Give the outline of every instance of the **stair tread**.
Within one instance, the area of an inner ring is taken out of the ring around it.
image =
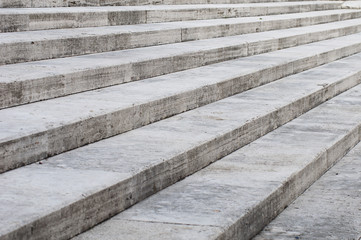
[[[349,26],[357,25],[361,23],[361,19],[352,19],[343,21],[288,29],[283,29],[257,33],[253,33],[234,36],[223,37],[214,39],[206,39],[188,42],[169,44],[165,45],[123,50],[79,56],[22,63],[0,66],[0,83],[6,83],[16,81],[25,81],[37,78],[44,78],[48,76],[63,75],[75,71],[79,72],[94,68],[107,67],[114,65],[119,65],[123,63],[130,63],[138,61],[143,61],[154,57],[154,59],[183,54],[187,52],[194,52],[223,47],[223,48],[244,43],[252,44],[262,40],[268,40],[292,36],[302,35],[309,33],[341,28]],[[21,76],[18,72],[22,72]]]
[[[361,18],[343,21],[296,28],[277,30],[226,37],[140,48],[101,53],[32,62],[13,64],[0,66],[0,82],[3,86],[4,94],[0,95],[1,99],[0,103],[3,107],[60,96],[93,89],[156,76],[186,69],[193,68],[212,63],[265,52],[326,39],[358,32],[361,24]],[[153,69],[149,67],[157,63],[159,67]],[[191,58],[191,61],[185,61],[185,58]],[[98,81],[99,76],[102,76],[102,81]]]
[[[272,15],[268,15],[252,17],[217,19],[198,20],[174,22],[154,23],[131,25],[109,26],[95,27],[71,29],[60,29],[42,30],[34,31],[16,32],[0,33],[0,44],[6,44],[36,41],[48,41],[57,39],[76,38],[83,38],[93,36],[100,36],[123,33],[138,33],[156,31],[189,28],[208,27],[213,26],[246,23],[260,22],[280,20],[304,18],[309,17],[324,16],[347,13],[360,12],[361,10],[353,9],[337,9],[333,10],[317,11],[286,14]]]
[[[48,29],[71,28],[101,26],[118,25],[139,24],[146,23],[165,22],[221,18],[241,17],[302,12],[321,10],[340,9],[342,4],[340,1],[302,1],[300,2],[277,2],[259,3],[237,4],[217,4],[195,5],[158,5],[136,6],[100,7],[75,7],[71,8],[67,7],[59,8],[0,8],[0,32],[7,32],[26,31]]]
[[[114,6],[119,5],[123,6],[130,5],[144,5],[155,4],[159,5],[164,4],[174,4],[178,5],[187,4],[233,4],[242,3],[273,2],[277,2],[290,1],[288,0],[210,0],[185,0],[187,1],[159,0],[154,1],[152,0],[126,1],[116,0],[118,1],[113,0],[93,1],[95,0],[77,2],[68,0],[57,1],[47,2],[40,2],[32,3],[31,0],[20,0],[14,3],[13,0],[0,0],[0,7],[65,7],[88,6]]]
[[[163,190],[87,232],[75,237],[74,240],[91,239],[128,239],[213,239],[221,238],[247,239],[257,233],[262,227],[262,222],[266,222],[282,210],[296,197],[300,194],[336,161],[344,155],[352,147],[359,142],[360,134],[358,130],[361,125],[361,86],[359,85],[348,91],[264,136],[185,179]],[[295,220],[286,219],[288,224],[294,226]],[[359,178],[359,173],[352,169],[354,175]],[[305,220],[300,213],[296,218]],[[318,197],[313,195],[312,202]],[[142,235],[146,229],[147,234]]]
[[[170,10],[193,9],[197,9],[210,8],[217,9],[231,7],[242,7],[265,6],[284,6],[311,5],[315,5],[329,3],[343,3],[343,1],[294,1],[290,2],[270,2],[252,3],[230,4],[199,4],[191,5],[193,4],[181,5],[155,5],[133,6],[107,6],[85,7],[65,7],[43,8],[0,8],[0,14],[30,14],[68,13],[87,12],[126,11],[131,11],[160,10]]]
[[[216,19],[189,21],[113,26],[67,29],[45,30],[21,32],[0,33],[0,47],[3,53],[0,57],[0,65],[48,59],[119,50],[140,47],[181,42],[193,40],[221,37],[280,29],[325,23],[361,17],[361,10],[338,9],[332,10],[263,16],[253,17]]]
[[[277,51],[210,65],[135,82],[100,89],[35,103],[0,110],[0,142],[3,148],[2,170],[20,163],[28,163],[26,158],[34,160],[34,156],[43,151],[51,153],[65,150],[64,146],[69,149],[118,134],[150,123],[238,93],[268,82],[360,51],[360,33]],[[90,139],[79,143],[79,138]],[[36,151],[27,153],[29,147]],[[171,100],[178,100],[171,105]],[[69,138],[72,133],[76,137]],[[196,95],[203,94],[202,98]],[[4,147],[8,144],[13,147]],[[284,69],[288,67],[288,72]],[[31,138],[31,142],[26,141]],[[259,76],[263,74],[268,76]]]
[[[48,223],[47,217],[62,216],[62,222],[72,212],[70,204],[76,199],[81,202],[91,198],[93,194],[99,190],[114,187],[116,182],[126,184],[126,191],[140,183],[142,191],[148,192],[158,188],[163,189],[168,175],[172,175],[168,181],[175,181],[186,171],[196,171],[216,160],[214,155],[232,152],[232,148],[238,148],[273,129],[333,96],[357,84],[361,73],[359,65],[361,54],[356,55],[300,73],[196,109],[126,133],[50,158],[40,164],[34,164],[7,172],[0,175],[1,188],[0,205],[1,216],[8,216],[0,218],[0,236],[19,227],[19,218],[25,226],[21,230],[39,234],[30,222],[41,215],[44,221]],[[86,224],[98,218],[110,217],[110,212],[87,215],[82,212],[81,217],[87,217]],[[211,156],[196,156],[205,144],[208,153],[217,149],[218,153]],[[343,126],[348,127],[358,115],[360,105],[354,105],[354,115],[347,118],[349,122]],[[239,146],[230,146],[226,143],[232,141],[227,134],[231,134],[233,138],[239,139],[235,144]],[[134,190],[130,202],[136,200],[140,193]],[[100,205],[107,207],[106,197],[102,197]],[[118,208],[127,201],[116,199]],[[121,211],[122,209],[109,208],[104,211]],[[76,216],[71,216],[72,221],[81,222]],[[88,175],[97,180],[94,187],[94,181],[89,180]],[[112,194],[112,190],[106,190],[103,195]],[[218,149],[213,143],[223,146],[223,150]],[[79,228],[70,222],[71,227],[66,229]],[[196,157],[196,161],[190,161],[191,157]],[[292,112],[285,113],[280,110],[289,111],[291,108]],[[51,222],[57,226],[65,225]],[[156,178],[165,177],[164,181]],[[98,209],[99,205],[91,207]],[[183,155],[180,160],[176,158]],[[20,190],[22,195],[18,196]],[[34,206],[33,201],[37,202]]]
[[[236,59],[187,70],[147,79],[80,93],[67,96],[9,108],[0,110],[0,120],[2,128],[0,140],[4,140],[12,139],[13,134],[21,132],[22,136],[43,131],[49,129],[49,125],[54,125],[53,128],[60,127],[67,123],[73,123],[83,119],[90,118],[123,109],[177,95],[202,87],[219,83],[241,76],[246,76],[251,73],[260,71],[283,63],[297,60],[324,53],[337,48],[339,49],[358,43],[361,36],[361,33],[309,44],[253,56]],[[4,131],[9,130],[8,134]],[[11,130],[13,126],[15,130]]]
[[[361,191],[361,181],[360,176],[361,168],[360,164],[361,150],[361,145],[360,143],[318,180],[307,190],[291,204],[259,234],[253,240],[268,240],[275,239],[279,240],[294,239],[307,239],[311,240],[322,239],[359,239],[361,236],[361,211],[360,207]]]

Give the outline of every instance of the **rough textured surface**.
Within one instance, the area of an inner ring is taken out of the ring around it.
[[[159,3],[179,5],[98,7],[94,5],[119,5],[121,0],[0,0],[0,240],[64,240],[79,234],[127,209],[132,208],[80,238],[91,239],[141,239],[145,236],[152,239],[250,239],[360,140],[361,122],[361,52],[361,10],[341,9],[342,1],[303,1],[297,2],[246,0],[243,4],[236,0],[155,0]],[[147,5],[150,0],[124,0],[121,4]],[[131,206],[164,189],[160,193],[136,206]],[[31,8],[27,7],[69,6],[71,4],[79,7]],[[235,151],[237,152],[219,162],[211,164]],[[4,9],[4,5],[23,7]],[[180,5],[181,1],[197,5]]]
[[[228,4],[182,5],[177,6],[167,5],[153,6],[97,7],[61,8],[34,8],[26,9],[0,8],[0,32],[28,31],[61,28],[71,28],[101,26],[107,26],[150,23],[176,21],[196,20],[222,18],[242,17],[268,15],[284,13],[291,13],[311,11],[337,9],[341,7],[342,2],[330,1],[306,1],[304,2],[285,2],[265,3],[243,4]]]
[[[263,230],[254,240],[284,240],[305,239],[309,240],[326,239],[338,240],[342,239],[355,240],[359,240],[361,236],[361,174],[361,144],[359,144],[338,163],[333,167],[284,211]]]
[[[284,50],[212,65],[137,82],[107,88],[43,102],[0,110],[0,137],[3,150],[0,171],[4,171],[39,160],[53,154],[58,153],[127,131],[162,119],[221,99],[295,73],[333,61],[361,50],[360,34],[335,39]]]
[[[289,14],[255,17],[235,18],[189,21],[133,25],[71,29],[65,29],[8,33],[1,34],[0,41],[0,65],[55,58],[110,51],[149,46],[195,40],[229,36],[280,29],[318,24],[344,20],[361,17],[361,10],[331,10],[329,11],[323,11]]]
[[[0,95],[3,99],[2,107],[25,103],[74,93],[142,79],[206,65],[213,63],[277,50],[360,32],[361,28],[361,21],[356,19],[338,22],[309,26],[226,37],[194,41],[134,49],[86,55],[81,56],[7,65],[0,66],[0,84],[3,94]]]
[[[156,192],[197,171],[278,127],[332,97],[354,86],[361,81],[361,72],[359,68],[360,54],[291,76],[225,99],[106,140],[102,141],[50,158],[40,164],[33,164],[0,175],[0,217],[0,227],[0,240],[6,240],[21,236],[49,239],[55,236],[69,237],[91,227]],[[346,128],[358,126],[361,110],[361,104],[352,107],[353,115],[348,114],[349,108],[344,107],[339,115],[349,120],[340,125]],[[359,99],[357,88],[344,96],[337,97],[330,105],[338,107],[337,101],[344,102],[349,99]],[[331,121],[335,108],[322,113]],[[310,119],[319,124],[318,117]],[[346,139],[343,147],[349,145]],[[304,88],[296,88],[300,83]],[[93,188],[93,179],[97,182]],[[20,195],[18,189],[24,189]],[[45,226],[48,231],[42,231]],[[34,205],[35,200],[39,206]],[[90,178],[92,174],[97,175]]]
[[[357,0],[353,1],[346,1],[342,4],[342,8],[349,9],[361,9],[361,2],[360,0]]]
[[[19,8],[26,7],[24,8],[51,7],[64,7],[87,6],[125,6],[129,5],[133,6],[140,5],[158,5],[165,4],[177,5],[190,4],[229,4],[248,3],[271,2],[279,2],[290,1],[288,0],[53,0],[49,1],[43,0],[0,0],[0,7],[13,7]]]
[[[198,227],[202,226],[207,229],[199,239],[248,239],[258,232],[269,221],[281,211],[331,166],[334,162],[338,160],[360,141],[361,114],[360,95],[360,85],[301,116],[248,145],[187,178],[160,192],[74,239],[78,240],[103,239],[153,239],[154,234],[156,239],[184,239],[188,236],[199,232]],[[174,226],[175,231],[179,226],[186,226],[191,230],[180,232],[168,230],[169,235],[164,237],[160,233],[161,227],[154,223],[163,224],[166,228]],[[217,227],[222,229],[221,233],[213,231]],[[142,235],[142,229],[147,229],[148,234]]]

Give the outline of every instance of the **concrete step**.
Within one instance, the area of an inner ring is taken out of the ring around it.
[[[281,2],[261,3],[239,4],[215,4],[193,5],[168,5],[146,6],[95,7],[57,8],[0,8],[0,32],[28,31],[33,30],[41,30],[61,28],[68,28],[91,27],[122,25],[151,23],[177,21],[198,20],[221,18],[243,17],[291,13],[306,12],[310,11],[340,9],[343,2],[337,1],[303,1],[299,2]]]
[[[50,1],[28,0],[0,0],[0,8],[31,8],[54,7],[68,7],[91,6],[125,6],[148,5],[173,5],[196,4],[235,4],[248,3],[271,2],[290,2],[290,0],[54,0]]]
[[[193,240],[224,239],[249,239],[260,231],[263,227],[315,181],[334,163],[341,158],[354,146],[360,141],[361,115],[361,85],[360,85],[316,108],[252,143],[185,179],[165,189],[85,233],[78,236],[73,240],[118,239],[134,240],[139,239],[149,240],[156,239],[189,239]],[[287,224],[294,226],[298,221],[310,220],[301,213],[293,219],[287,219]],[[319,77],[332,73],[325,71],[303,81],[317,84]],[[354,169],[347,169],[353,172],[353,182],[359,186],[360,174]],[[359,195],[359,188],[353,185],[353,195]],[[292,84],[294,88],[301,88],[302,82]],[[359,198],[354,203],[357,209],[360,205]],[[350,66],[347,62],[343,62],[344,66]],[[332,238],[314,238],[318,239],[334,239]],[[314,221],[312,225],[320,225]],[[319,196],[313,196],[312,201]],[[306,237],[301,239],[315,239]],[[323,206],[316,209],[322,210]],[[360,64],[356,68],[361,69]],[[353,209],[353,213],[358,210]]]
[[[282,29],[312,25],[357,18],[361,18],[361,10],[330,10],[328,11],[321,11],[267,16],[223,19],[190,21],[163,23],[146,24],[89,28],[34,31],[9,33],[4,33],[0,34],[0,65],[72,56],[142,47],[204,39],[267,31],[271,30]]]
[[[94,54],[58,59],[45,60],[34,62],[6,65],[0,66],[0,85],[2,92],[0,96],[0,108],[8,107],[17,105],[66,95],[99,88],[157,76],[214,63],[295,46],[346,35],[361,32],[361,19],[352,19],[343,21],[297,28],[286,29],[218,38],[133,49]]]
[[[325,239],[352,239],[357,240],[361,238],[361,210],[360,206],[361,192],[361,167],[360,163],[361,157],[361,144],[358,144],[354,149],[343,158],[305,192],[288,207],[261,232],[253,240],[267,240],[306,239],[310,240]]]
[[[87,229],[119,212],[152,194],[205,167],[209,164],[243,146],[338,94],[358,84],[361,80],[361,70],[359,65],[361,53],[347,58],[309,70],[190,111],[114,137],[70,151],[44,161],[7,172],[0,175],[0,240],[19,239],[66,239]],[[354,114],[349,116],[350,107],[342,106],[336,116],[332,110],[318,116],[330,121],[337,116],[347,119],[349,124],[342,124],[344,128],[359,129],[361,122],[361,104],[350,105]],[[359,87],[353,91],[335,100],[329,105],[334,106],[347,100],[360,99]],[[339,146],[327,151],[330,158],[340,155]],[[346,135],[355,138],[355,132],[359,140],[358,132],[354,131]],[[340,146],[349,146],[345,143]],[[313,146],[318,146],[312,141]]]
[[[221,99],[298,72],[324,64],[361,51],[361,33],[259,55],[234,60],[135,82],[36,103],[0,110],[0,142],[1,150],[0,173],[5,171],[40,160],[47,157],[134,129],[171,116]]]
[[[347,9],[361,9],[361,2],[358,0],[354,0],[350,1],[346,1],[342,4],[342,8]]]

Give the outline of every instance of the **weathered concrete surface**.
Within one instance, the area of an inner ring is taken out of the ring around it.
[[[114,7],[88,7],[66,8],[17,8],[0,8],[0,32],[28,31],[33,30],[41,30],[59,28],[67,28],[90,27],[153,23],[160,22],[179,21],[239,17],[257,16],[287,13],[307,12],[309,11],[339,9],[342,3],[337,1],[303,1],[299,2],[285,2],[263,3],[237,4],[221,4],[187,5],[132,6]]]
[[[359,240],[361,236],[361,144],[358,144],[355,148],[333,167],[275,219],[253,240],[268,240],[299,239],[316,240],[320,239],[339,240]]]
[[[194,68],[213,63],[277,50],[290,47],[360,32],[361,28],[361,21],[356,19],[296,28],[255,33],[219,38],[202,40],[141,48],[86,55],[73,57],[7,65],[0,66],[1,106],[6,107],[70,94],[137,80],[153,77],[187,69]]]
[[[63,152],[67,152],[43,161],[0,174],[0,240],[27,239],[67,239],[88,229],[262,136],[316,106],[361,82],[360,54],[271,83],[275,80],[359,52],[361,47],[360,37],[361,23],[359,19],[307,27],[184,43],[176,42],[227,36],[274,29],[308,25],[359,17],[359,12],[354,11],[329,17],[321,12],[302,14],[315,17],[301,19],[279,14],[340,9],[342,2],[313,2],[169,6],[64,8],[42,9],[0,9],[0,31],[7,32],[46,29],[33,33],[0,33],[0,41],[14,43],[14,37],[30,39],[18,41],[8,53],[0,50],[0,54],[19,58],[28,51],[28,61],[110,51],[114,52],[4,66],[0,66],[0,99],[1,107],[13,107],[0,111],[0,172]],[[219,211],[221,204],[216,199],[223,199],[232,209],[222,215],[226,220],[208,218],[210,213],[185,216],[186,221],[168,214],[164,202],[160,202],[161,215],[151,224],[152,214],[145,214],[145,222],[138,214],[121,220],[125,230],[126,239],[141,238],[132,231],[141,228],[137,234],[143,234],[147,231],[150,238],[169,237],[189,239],[236,238],[258,231],[300,192],[319,176],[322,170],[360,140],[360,86],[348,95],[331,102],[332,107],[321,110],[310,118],[281,131],[297,142],[301,135],[314,139],[308,144],[313,144],[308,153],[315,161],[308,164],[304,157],[293,158],[292,141],[287,141],[289,152],[296,164],[290,168],[281,164],[282,171],[274,174],[270,186],[257,181],[256,176],[264,176],[264,160],[255,168],[253,164],[263,152],[241,167],[242,171],[249,166],[256,174],[236,175],[232,163],[227,176],[212,172],[194,185],[193,193],[186,191],[189,203],[198,195],[202,195],[198,210],[213,206]],[[235,211],[240,204],[228,201],[250,187],[242,178],[255,182],[262,193],[250,191],[248,196],[258,196],[257,201],[245,197],[245,211]],[[281,49],[355,33],[359,34],[311,45],[195,69],[208,64]],[[276,157],[285,142],[282,136],[274,147],[269,147],[275,138],[268,139],[261,149],[271,149]],[[31,0],[32,5],[67,4],[71,2],[54,0]],[[25,106],[14,105],[73,94],[79,94]],[[109,4],[108,0],[85,0],[74,4]],[[165,46],[123,51],[119,49],[153,45],[170,44]],[[120,238],[117,230],[110,225],[108,237]],[[237,220],[236,212],[248,212],[242,222]],[[67,151],[118,134],[123,134],[71,151]],[[227,19],[227,17],[260,16],[252,19]],[[202,200],[216,193],[213,204]],[[164,74],[168,75],[131,83],[126,83]],[[65,44],[79,44],[85,47],[69,48]],[[143,25],[114,27],[110,25],[139,24]],[[133,4],[145,4],[148,0],[136,0]],[[78,93],[108,86],[112,87],[84,93]],[[51,30],[58,28],[78,28],[79,34],[73,29]],[[52,45],[56,51],[44,54]],[[200,22],[173,22],[205,19]],[[13,0],[12,4],[21,4],[24,0]],[[189,208],[186,204],[173,212]],[[266,83],[270,84],[254,89],[250,89]],[[219,167],[227,170],[228,163]],[[206,194],[199,194],[203,186]],[[332,128],[335,132],[323,134]],[[220,181],[211,180],[219,175]],[[186,69],[193,70],[171,74]],[[309,170],[317,167],[319,172]],[[204,179],[210,181],[202,186]],[[109,41],[100,41],[101,36]],[[273,164],[270,172],[276,171]],[[327,140],[330,145],[322,145]]]
[[[352,54],[361,50],[360,34],[344,37],[255,56],[225,62],[132,83],[112,87],[32,104],[0,110],[0,137],[2,146],[0,168],[1,172],[33,162],[54,154],[68,150],[133,129],[137,128],[162,119],[224,98],[292,74],[333,61]]]
[[[219,227],[203,226],[199,225],[199,226],[194,225],[190,226],[184,224],[160,223],[155,222],[153,223],[148,222],[142,223],[144,222],[139,221],[135,224],[131,221],[123,221],[120,220],[116,221],[111,221],[105,226],[97,230],[97,234],[95,239],[120,240],[124,239],[129,240],[149,239],[153,240],[166,239],[189,240],[212,239],[211,237],[217,234],[221,234],[223,231],[223,229]],[[120,224],[122,227],[120,230],[118,227]],[[137,231],[137,235],[133,234]],[[178,236],[178,239],[173,237]],[[80,238],[83,239],[88,239],[86,238]]]
[[[213,164],[185,179],[165,189],[85,233],[78,236],[73,240],[112,239],[184,239],[195,234],[200,235],[198,239],[235,239],[239,240],[248,239],[256,234],[266,224],[323,174],[330,166],[360,141],[361,113],[361,85],[347,92],[316,108]],[[187,231],[176,231],[181,226],[187,226]],[[162,235],[163,225],[167,236]],[[141,235],[145,228],[148,234]],[[201,233],[198,227],[204,227]],[[215,232],[220,228],[222,232]]]
[[[342,8],[347,9],[361,9],[361,1],[359,0],[356,0],[352,1],[346,1],[342,4]]]
[[[357,18],[361,17],[361,10],[330,10],[328,11],[322,11],[254,17],[219,19],[162,23],[117,26],[74,29],[67,29],[6,33],[0,34],[0,65],[72,56],[141,47],[203,39],[229,36],[280,29],[312,25]]]
[[[39,164],[34,164],[1,174],[0,181],[0,240],[7,240],[22,236],[28,239],[64,239],[81,232],[119,212],[150,195],[201,169],[209,164],[260,137],[341,92],[360,82],[361,70],[359,66],[360,54],[300,73],[196,109],[126,133],[51,158]],[[357,104],[360,99],[360,86],[348,93],[336,98],[311,119],[319,124],[318,117],[324,117],[330,121],[343,120],[340,125],[342,134],[361,125],[361,104]],[[349,142],[345,139],[341,145],[330,149],[327,153],[330,159],[343,153]],[[350,136],[349,141],[358,140],[358,131],[346,133]],[[346,106],[347,101],[351,101],[350,107]],[[292,135],[296,140],[298,135]],[[337,109],[339,114],[334,114]]]
[[[0,7],[7,8],[20,8],[24,7],[26,8],[33,7],[31,8],[48,7],[65,7],[88,6],[125,6],[148,5],[157,5],[165,4],[172,5],[195,4],[233,4],[248,3],[271,2],[289,2],[289,0],[50,0],[52,1],[44,0],[0,0]]]

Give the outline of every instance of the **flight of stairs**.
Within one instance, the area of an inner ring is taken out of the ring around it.
[[[361,14],[361,9],[350,8],[341,1],[209,0],[138,0],[0,0],[0,240],[29,239],[174,239],[251,239],[257,234],[361,140]],[[256,239],[300,238],[304,235],[298,234],[261,233]]]

